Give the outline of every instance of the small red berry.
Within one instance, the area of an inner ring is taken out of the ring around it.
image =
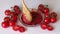
[[[15,12],[11,12],[10,16],[11,15],[12,16],[17,14]]]
[[[15,11],[19,9],[20,9],[19,6],[16,5],[13,7]]]
[[[15,11],[17,15],[19,15],[21,10],[17,10]]]
[[[9,21],[9,26],[15,26],[15,22],[13,21]]]
[[[51,23],[50,22],[50,18],[44,18],[44,22],[47,24]]]
[[[9,16],[10,14],[10,10],[5,10],[5,15]]]
[[[7,28],[9,26],[8,22],[2,22],[1,26],[4,28]]]
[[[43,12],[46,13],[48,13],[49,12],[49,8],[44,8]]]
[[[5,21],[9,21],[11,19],[9,17],[5,17],[4,20]]]
[[[54,23],[58,20],[56,19],[58,18],[54,17],[52,19],[51,17],[51,22]]]
[[[50,14],[46,13],[45,12],[44,17],[48,17],[46,18],[50,17]]]
[[[45,23],[41,24],[40,25],[42,29],[46,29],[47,28],[47,24],[43,24]]]
[[[51,16],[56,17],[57,17],[57,15],[54,11],[53,13],[52,11]]]
[[[38,7],[38,11],[39,10],[43,11],[44,7],[43,3],[42,5],[41,3]]]
[[[17,15],[19,15],[21,10],[20,10],[19,6],[15,5],[14,7],[14,11],[15,11]]]
[[[18,25],[16,25],[11,28],[15,31],[19,30],[20,26]]]
[[[14,15],[12,16],[11,17],[12,22],[13,21],[17,21],[17,17],[18,16]]]
[[[20,32],[25,32],[25,28],[21,26],[19,29]]]
[[[47,28],[50,32],[51,30],[52,32],[53,28],[52,26],[48,26]]]

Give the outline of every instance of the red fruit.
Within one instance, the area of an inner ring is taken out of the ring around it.
[[[4,28],[5,28],[9,27],[9,23],[8,25],[9,22],[2,22],[1,26]]]
[[[18,16],[20,14],[20,10],[17,10],[15,11]]]
[[[41,14],[40,14],[36,12],[31,12],[32,16],[32,25],[34,25],[38,24],[42,21],[42,17]]]
[[[57,17],[57,15],[54,11],[53,13],[52,11],[51,16],[56,17]]]
[[[25,28],[24,27],[20,27],[19,30],[21,32],[25,32]]]
[[[10,14],[10,10],[5,10],[5,15],[9,16]]]
[[[15,12],[11,12],[10,15],[12,16],[17,14]]]
[[[52,26],[48,26],[47,28],[50,32],[51,30],[52,32],[53,28]]]
[[[11,19],[9,17],[5,17],[4,20],[5,21],[9,21]]]
[[[46,13],[45,12],[44,17],[48,17],[46,18],[50,17],[50,14]]]
[[[21,18],[22,19],[22,23],[27,24],[27,25],[31,24],[30,21],[27,20],[23,14]]]
[[[42,17],[41,14],[40,14],[36,12],[31,12],[32,17],[32,21],[30,23],[22,14],[22,17],[21,18],[23,23],[29,25],[34,25],[38,24],[42,21]]]
[[[16,25],[11,28],[15,31],[19,30],[20,26],[18,25]]]
[[[16,5],[13,7],[15,11],[19,9],[20,9],[19,6]]]
[[[44,8],[43,12],[46,13],[48,13],[49,12],[49,8]]]
[[[13,21],[17,21],[17,17],[18,16],[14,15],[12,16],[11,17],[12,22]]]
[[[45,23],[41,24],[40,25],[42,29],[46,29],[47,28],[47,24],[43,24]]]
[[[20,10],[21,11],[19,7],[20,6],[15,5],[14,8],[15,11],[17,15],[20,14]]]
[[[9,21],[9,26],[15,26],[15,21]]]
[[[43,3],[42,5],[41,3],[38,7],[38,11],[39,10],[43,11],[44,7]]]
[[[52,19],[51,17],[51,22],[54,23],[58,20],[56,19],[58,18],[54,17]]]
[[[44,18],[44,22],[47,24],[51,23],[50,22],[50,18]]]

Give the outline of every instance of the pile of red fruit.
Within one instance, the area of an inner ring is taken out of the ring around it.
[[[8,10],[10,9],[5,10],[5,12],[4,12],[6,16],[5,18],[4,16],[4,20],[1,25],[2,25],[3,28],[8,28],[10,25],[14,31],[18,31],[23,32],[25,31],[25,28],[23,26],[15,25],[17,24],[18,16],[21,12],[20,8],[18,7],[20,6],[15,5],[13,8],[12,6],[13,10]]]
[[[32,19],[31,23],[26,20],[22,15],[22,19],[21,17],[22,21],[22,24],[23,22],[26,26],[30,25],[30,26],[37,25],[37,24],[40,25],[41,28],[45,30],[46,29],[51,30],[49,31],[53,30],[53,27],[49,24],[51,23],[55,23],[57,20],[57,14],[54,12],[49,13],[50,11],[47,4],[46,6],[45,4],[45,6],[42,4],[41,3],[38,7],[38,9],[32,9],[30,13],[31,13],[32,17]],[[42,17],[42,15],[43,15],[43,16]],[[26,25],[26,24],[27,24],[28,25]]]
[[[41,4],[38,6],[39,13],[40,12],[44,15],[43,18],[42,22],[40,23],[40,27],[45,30],[46,29],[50,30],[49,31],[53,30],[53,27],[50,25],[48,24],[53,23],[55,23],[57,20],[57,14],[54,12],[49,13],[50,9],[49,11],[48,5],[45,6]]]
[[[42,4],[41,3],[38,7],[37,11],[33,10],[31,10],[32,18],[32,22],[29,24],[27,25],[34,25],[39,24],[41,28],[45,30],[46,29],[48,29],[50,31],[54,29],[50,24],[51,23],[55,23],[57,20],[57,14],[54,12],[49,13],[49,11],[50,11],[48,7],[47,7]],[[7,28],[7,27],[11,26],[14,31],[18,31],[23,32],[26,30],[23,26],[15,25],[17,24],[18,16],[20,13],[21,15],[21,11],[19,7],[20,6],[15,5],[13,8],[13,11],[8,9],[9,10],[5,10],[5,12],[6,18],[5,16],[3,23],[2,21],[2,26],[3,28]],[[26,21],[26,20],[22,22],[26,24],[28,23],[25,23]],[[43,14],[45,16],[40,16]],[[22,20],[24,20],[23,17]]]

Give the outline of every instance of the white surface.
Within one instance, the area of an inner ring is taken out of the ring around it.
[[[5,15],[4,14],[4,10],[9,9],[10,9],[11,6],[18,5],[21,7],[22,5],[21,0],[0,0],[0,34],[59,34],[60,32],[60,15],[59,17],[60,13],[60,0],[25,0],[26,5],[30,8],[37,8],[37,7],[40,3],[44,4],[48,4],[50,9],[52,10],[50,11],[55,11],[58,15],[58,21],[54,24],[51,25],[55,28],[53,31],[43,30],[38,26],[36,27],[26,27],[27,29],[28,30],[23,33],[21,33],[17,31],[16,32],[11,29],[13,28],[10,27],[6,29],[2,28],[1,26],[1,22],[2,22]]]

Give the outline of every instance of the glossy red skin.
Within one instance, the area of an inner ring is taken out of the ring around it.
[[[51,23],[50,22],[50,18],[44,18],[44,22],[47,24]]]
[[[2,22],[1,26],[4,28],[8,28],[9,26],[8,22]]]
[[[5,10],[5,15],[9,16],[10,14],[10,10]]]
[[[19,6],[16,5],[13,7],[15,11],[19,9],[20,9]]]
[[[50,14],[46,13],[45,12],[44,17],[49,18],[50,18]]]
[[[25,32],[26,29],[25,28],[21,26],[19,29],[19,32]]]
[[[9,21],[9,26],[15,26],[15,23],[17,22],[13,21]]]
[[[53,27],[49,25],[47,28],[50,32],[51,31],[54,29]]]
[[[51,22],[54,23],[58,20],[56,19],[58,18],[54,17],[52,19],[51,17]]]
[[[19,7],[20,6],[15,5],[14,7],[14,11],[15,11],[17,15],[19,15],[21,11]]]
[[[21,9],[20,11],[19,9],[15,11],[18,16],[21,12]]]
[[[53,17],[57,17],[57,14],[54,12],[52,12],[51,15]]]
[[[49,12],[49,8],[44,8],[43,12],[46,13],[48,13]]]
[[[45,5],[41,4],[38,6],[38,10],[42,11],[43,13],[44,6]]]
[[[20,26],[18,25],[16,25],[11,28],[15,31],[19,30]]]
[[[5,17],[4,20],[5,21],[9,21],[11,19],[9,17]]]
[[[14,15],[12,16],[11,17],[12,22],[13,21],[17,21],[17,17],[18,16]]]
[[[34,25],[38,24],[42,21],[42,17],[41,14],[40,14],[36,12],[31,12],[32,17],[32,21],[30,23],[27,19],[26,21],[26,18],[22,16],[21,18],[23,23],[29,25]]]
[[[47,24],[43,23],[41,24],[40,25],[43,30],[47,29]]]
[[[10,15],[12,16],[17,14],[15,12],[11,12]]]

